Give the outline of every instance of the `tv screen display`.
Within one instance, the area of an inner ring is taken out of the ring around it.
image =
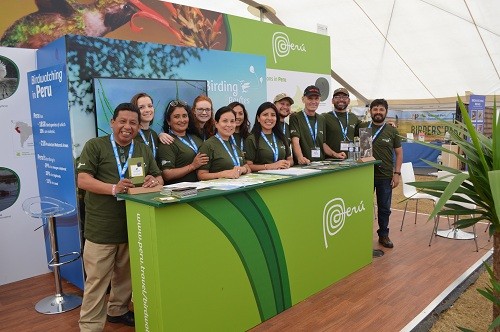
[[[119,104],[125,102],[129,102],[135,94],[142,92],[146,93],[152,97],[155,110],[155,116],[151,127],[158,133],[163,132],[163,115],[167,105],[172,100],[176,99],[185,101],[190,107],[194,99],[200,95],[207,95],[207,81],[203,80],[161,79],[114,78],[93,78],[94,94],[96,113],[96,124],[97,136],[104,136],[111,133],[110,121],[112,118],[115,107]]]

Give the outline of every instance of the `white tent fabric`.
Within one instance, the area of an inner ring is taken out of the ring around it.
[[[439,105],[441,98],[463,95],[468,91],[482,95],[500,94],[500,0],[462,1],[446,0],[313,0],[308,2],[292,0],[266,0],[260,3],[275,9],[278,18],[287,26],[317,33],[317,24],[326,25],[331,38],[332,70],[357,91],[359,98],[368,100],[382,97],[393,100],[426,99]],[[215,0],[211,1],[193,0],[179,0],[173,2],[258,20],[259,18],[251,14],[246,3],[236,0]]]

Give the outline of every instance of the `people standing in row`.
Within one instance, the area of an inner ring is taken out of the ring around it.
[[[232,142],[238,146],[241,151],[245,151],[245,141],[249,134],[250,130],[250,123],[247,111],[245,107],[242,103],[237,102],[233,102],[227,105],[235,112],[236,120],[235,125],[236,123],[235,131],[231,138]]]
[[[129,309],[131,297],[131,279],[125,201],[117,198],[115,194],[124,193],[135,186],[127,176],[128,169],[133,166],[136,174],[144,177],[143,187],[154,187],[164,183],[150,148],[141,142],[134,140],[140,128],[141,118],[139,109],[131,103],[123,103],[116,107],[111,122],[112,134],[91,139],[85,144],[77,166],[77,186],[85,191],[85,220],[83,261],[86,275],[79,324],[81,331],[102,331],[107,317],[108,322],[135,326],[134,315]],[[129,164],[130,158],[141,158],[141,167]],[[110,295],[106,307],[106,293],[109,285],[111,285]]]
[[[292,149],[295,163],[302,165],[308,164],[313,161],[321,161],[325,159],[325,156],[336,158],[342,157],[332,150],[325,142],[325,133],[326,129],[324,117],[320,114],[316,114],[320,101],[321,94],[319,88],[313,85],[306,87],[302,99],[305,107],[303,111],[294,113],[290,116],[290,132],[292,143]]]
[[[208,161],[207,155],[198,152],[199,148],[203,142],[193,131],[194,123],[191,112],[190,112],[186,103],[179,100],[173,100],[168,105],[165,111],[163,128],[166,133],[168,133],[175,138],[172,144],[161,144],[158,151],[158,161],[164,179],[166,183],[175,183],[187,181],[192,182],[198,181],[196,171],[200,166],[205,165]]]
[[[250,168],[253,172],[262,170],[285,169],[293,165],[293,160],[288,141],[283,133],[280,125],[278,111],[275,105],[270,102],[265,102],[259,106],[256,115],[254,125],[252,129],[252,133],[246,140],[246,152],[245,157]]]
[[[251,172],[250,168],[246,163],[243,153],[238,146],[231,141],[231,137],[234,133],[236,125],[236,118],[235,113],[230,107],[224,106],[219,109],[215,115],[216,134],[205,141],[200,147],[199,152],[207,155],[209,159],[207,164],[203,165],[198,169],[197,174],[199,180],[207,180],[219,178],[238,178],[242,175]]]
[[[358,127],[361,122],[356,115],[349,112],[347,108],[350,102],[349,93],[346,88],[338,88],[333,92],[332,102],[334,109],[324,115],[326,124],[326,143],[332,150],[340,154],[344,158],[346,158],[350,141],[354,143],[354,137],[358,135]]]
[[[281,93],[276,95],[274,99],[274,104],[278,110],[280,130],[281,130],[289,142],[291,142],[290,131],[290,126],[285,122],[286,118],[290,115],[291,111],[291,107],[294,103],[293,99],[285,93]]]
[[[194,122],[197,135],[204,141],[208,139],[214,135],[215,131],[215,122],[212,115],[213,111],[213,105],[212,101],[209,97],[204,95],[200,95],[194,99],[192,108],[192,112],[194,116]]]
[[[376,99],[370,103],[370,113],[372,121],[368,123],[361,123],[360,128],[368,127],[372,129],[372,137],[373,157],[383,163],[375,166],[374,173],[374,187],[376,195],[377,207],[377,217],[379,228],[377,231],[379,238],[378,242],[383,246],[387,248],[393,248],[393,244],[389,237],[389,219],[391,212],[391,208],[392,190],[399,185],[401,174],[401,167],[403,159],[403,151],[399,134],[396,128],[386,124],[386,118],[388,111],[388,102],[384,99]]]

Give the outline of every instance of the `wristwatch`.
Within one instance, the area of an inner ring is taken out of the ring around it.
[[[401,172],[396,172],[395,170],[394,174],[401,175]]]

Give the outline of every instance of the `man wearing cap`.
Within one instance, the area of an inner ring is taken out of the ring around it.
[[[285,121],[286,117],[290,115],[291,107],[294,103],[293,99],[285,93],[281,93],[276,95],[273,101],[275,106],[277,107],[280,120],[280,128],[285,136],[290,143],[290,130],[289,126]]]
[[[319,105],[321,93],[318,87],[312,85],[305,88],[302,100],[305,106],[302,112],[293,113],[290,117],[290,132],[295,163],[302,164],[308,164],[313,161],[320,161],[325,159],[325,156],[339,158],[338,154],[329,148],[325,141],[325,118],[320,114],[315,114]]]
[[[361,122],[357,116],[347,111],[347,108],[350,102],[349,93],[345,88],[342,87],[335,90],[333,94],[332,101],[334,108],[334,110],[324,115],[326,124],[326,135],[325,142],[332,150],[339,153],[344,159],[348,150],[349,142],[353,142],[354,138],[357,133],[358,127]]]

